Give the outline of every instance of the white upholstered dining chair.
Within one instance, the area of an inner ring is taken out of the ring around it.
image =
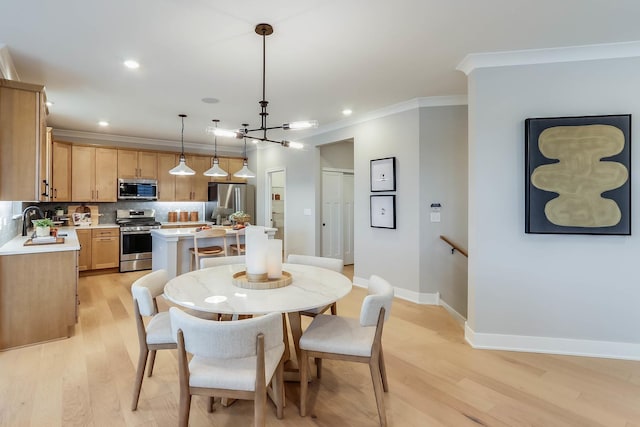
[[[227,254],[227,245],[226,230],[219,228],[210,228],[212,229],[196,230],[194,233],[194,247],[190,249],[191,257],[191,263],[190,268],[191,270],[198,269],[200,262],[200,258],[226,256]],[[198,241],[205,238],[223,238],[223,245],[202,246]]]
[[[328,269],[341,273],[343,273],[344,263],[342,259],[294,254],[288,254],[287,263],[294,264],[299,264],[310,265]],[[314,317],[323,313],[330,308],[333,315],[337,315],[337,306],[335,302],[326,306],[312,309],[301,312],[299,314]]]
[[[272,313],[262,316],[244,320],[221,322],[201,319],[190,315],[173,306],[170,311],[172,329],[178,344],[178,355],[180,392],[179,425],[187,427],[188,423],[192,395],[210,396],[209,410],[212,411],[213,396],[241,399],[254,400],[254,426],[264,426],[267,388],[270,383],[276,407],[276,414],[279,419],[283,417],[284,392],[283,377],[284,349],[281,313]],[[187,352],[193,356],[189,362]]]
[[[169,312],[159,312],[156,298],[164,293],[164,287],[168,280],[167,272],[163,270],[157,270],[145,275],[134,282],[131,287],[140,349],[132,402],[132,411],[137,409],[147,358],[149,359],[148,377],[152,375],[157,350],[178,348],[171,330]],[[146,327],[142,317],[150,317]]]
[[[365,297],[361,307],[360,318],[356,319],[339,316],[320,315],[315,317],[300,339],[301,358],[300,375],[301,380],[300,399],[300,416],[306,416],[307,410],[308,368],[308,360],[310,356],[316,358],[318,378],[321,377],[321,364],[317,359],[332,359],[367,363],[370,369],[379,417],[380,425],[386,426],[386,413],[384,404],[383,391],[388,392],[388,387],[381,340],[384,321],[389,317],[394,293],[393,288],[387,281],[373,274],[369,280],[369,294]]]

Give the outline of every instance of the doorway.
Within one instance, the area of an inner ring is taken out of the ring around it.
[[[265,224],[267,227],[276,228],[274,239],[279,239],[283,241],[283,253],[286,254],[286,236],[285,232],[286,228],[285,212],[286,194],[286,173],[285,169],[271,169],[266,172],[267,176],[266,197],[266,206],[265,215],[266,213]]]
[[[346,171],[323,169],[322,174],[322,257],[342,258],[346,266],[354,263],[354,176],[353,171]]]

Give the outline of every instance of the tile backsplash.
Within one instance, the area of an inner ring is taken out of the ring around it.
[[[199,221],[205,221],[205,206],[211,202],[163,202],[141,201],[122,201],[113,203],[84,203],[84,205],[93,205],[98,206],[100,215],[99,224],[111,224],[115,223],[116,217],[116,210],[121,209],[154,209],[157,222],[168,222],[168,211],[179,211],[198,212]],[[62,203],[57,202],[55,203],[43,203],[37,204],[44,210],[53,210],[58,207],[62,207],[67,214],[69,205],[77,206],[82,204],[75,202]],[[24,208],[28,205],[24,203]]]

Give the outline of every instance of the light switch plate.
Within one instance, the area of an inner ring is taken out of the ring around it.
[[[433,212],[430,214],[430,218],[431,222],[440,222],[441,220],[441,216],[440,212]]]
[[[304,215],[307,216],[311,216],[312,214],[312,210],[309,208],[305,208],[303,212]]]

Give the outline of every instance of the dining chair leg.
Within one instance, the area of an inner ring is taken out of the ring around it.
[[[331,306],[331,314],[333,315],[337,315],[337,304],[334,302]]]
[[[188,427],[191,399],[191,395],[188,390],[185,392],[181,390],[180,398],[179,415],[179,427]]]
[[[321,378],[322,366],[322,359],[320,358],[315,358],[316,371],[316,375],[319,380]]]
[[[135,382],[134,387],[132,404],[131,408],[134,412],[137,408],[138,403],[145,370],[148,353],[148,349],[140,349],[140,353],[139,356]]]
[[[208,399],[207,411],[210,413],[213,413],[214,411],[214,403],[215,397],[213,396],[209,396]]]
[[[299,367],[300,371],[300,416],[304,417],[307,413],[307,403],[308,381],[308,356],[306,350],[300,350],[300,358],[301,362]]]
[[[383,353],[382,346],[380,346],[379,361],[379,369],[381,377],[384,392],[388,392],[389,391],[385,365]]]
[[[387,424],[386,419],[386,412],[384,402],[383,392],[383,388],[379,365],[379,361],[377,357],[372,357],[369,361],[369,366],[372,378],[373,385],[376,402],[379,416],[380,426],[382,427],[386,427]]]
[[[155,362],[156,354],[156,350],[150,350],[149,363],[148,369],[147,372],[147,376],[150,377],[152,376],[154,366]]]
[[[284,391],[283,370],[284,360],[281,360],[272,379],[272,388],[274,392],[274,396],[276,401],[276,415],[279,420],[283,418],[284,395],[285,389]]]

